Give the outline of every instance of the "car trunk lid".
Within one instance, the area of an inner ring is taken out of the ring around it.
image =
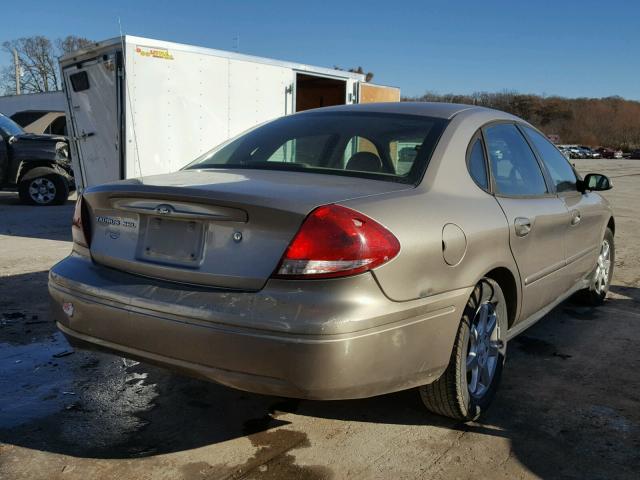
[[[141,275],[185,283],[243,290],[259,290],[273,272],[287,247],[307,215],[318,206],[413,187],[405,184],[331,175],[262,170],[186,170],[172,174],[118,182],[91,188],[83,193],[91,214],[91,256],[97,263]]]

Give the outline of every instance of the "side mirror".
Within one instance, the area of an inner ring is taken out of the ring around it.
[[[583,180],[578,183],[579,189],[582,193],[588,191],[604,191],[612,189],[612,185],[608,177],[602,174],[590,173],[585,176]]]

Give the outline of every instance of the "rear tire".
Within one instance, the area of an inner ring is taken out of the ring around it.
[[[505,297],[499,285],[494,280],[485,277],[476,286],[465,308],[456,337],[448,367],[439,379],[432,383],[418,388],[423,404],[431,411],[437,414],[464,421],[470,421],[478,418],[488,407],[499,384],[506,355],[506,343],[505,336],[508,326],[508,321]]]
[[[18,186],[18,191],[21,201],[26,204],[44,206],[64,204],[67,200],[69,195],[69,186],[67,181],[61,174],[50,168],[42,167],[37,169],[38,174],[27,179],[21,180]]]
[[[578,292],[576,296],[581,302],[591,306],[598,306],[603,304],[607,295],[613,274],[615,259],[615,248],[613,232],[607,227],[601,244],[598,258],[594,269],[589,276],[589,287]]]

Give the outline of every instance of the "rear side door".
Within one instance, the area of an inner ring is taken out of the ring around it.
[[[519,319],[524,320],[552,302],[567,289],[566,279],[563,279],[562,270],[565,265],[565,237],[569,219],[569,212],[562,199],[556,196],[542,167],[524,136],[514,123],[494,123],[485,127],[483,131],[490,167],[492,187],[495,197],[502,209],[509,224],[510,246],[519,270],[522,290],[522,304]]]
[[[80,184],[81,188],[122,179],[123,175],[123,157],[120,144],[121,92],[118,74],[119,53],[115,52],[64,69],[63,73],[65,82],[68,106],[71,122],[71,130],[75,161],[74,167],[76,179]]]
[[[570,218],[565,245],[566,267],[566,273],[569,283],[576,283],[592,271],[595,266],[602,238],[602,229],[607,220],[607,212],[603,207],[601,198],[597,193],[591,192],[580,193],[577,188],[577,177],[574,170],[566,159],[544,135],[532,128],[527,126],[520,127],[526,134],[548,171],[558,196],[565,204],[570,214]]]

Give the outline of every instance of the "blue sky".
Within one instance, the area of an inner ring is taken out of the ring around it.
[[[10,2],[3,6],[0,41],[39,34],[53,38],[74,34],[100,41],[118,35],[118,16],[125,33],[222,49],[232,50],[239,34],[239,52],[324,66],[361,66],[375,73],[374,82],[400,86],[404,95],[418,95],[427,91],[465,93],[514,89],[521,92],[574,97],[618,95],[640,101],[640,2],[635,0],[531,1],[378,1],[215,1],[111,0],[107,1],[35,0],[25,4]],[[0,64],[8,64],[9,56],[2,52]]]

